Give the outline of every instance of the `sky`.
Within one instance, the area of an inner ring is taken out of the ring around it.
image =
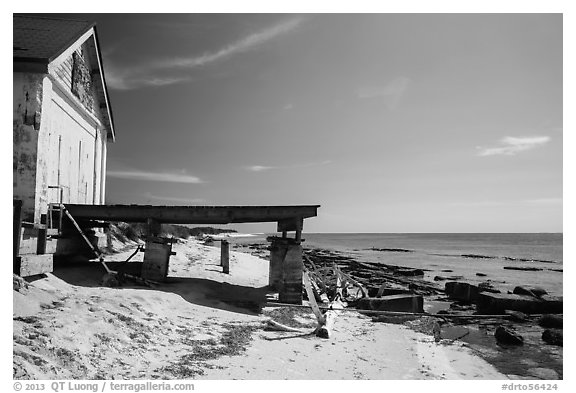
[[[321,205],[318,217],[305,220],[304,230],[310,232],[562,232],[563,92],[562,14],[80,14],[67,17],[96,21],[117,138],[108,148],[107,203],[166,205]],[[243,226],[249,231],[275,231],[274,224]]]

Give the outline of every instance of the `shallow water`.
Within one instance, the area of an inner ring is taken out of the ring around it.
[[[563,292],[563,234],[437,234],[304,234],[304,247],[331,249],[348,255],[359,261],[372,262],[426,269],[424,278],[433,282],[435,276],[447,277],[456,275],[463,276],[465,280],[475,283],[490,281],[494,286],[502,291],[512,291],[516,285],[533,285],[542,287],[553,295],[561,296]],[[231,241],[245,244],[266,242],[265,235]],[[508,270],[504,267],[536,268],[541,270],[535,271]]]

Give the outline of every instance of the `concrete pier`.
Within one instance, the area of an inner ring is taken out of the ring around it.
[[[303,267],[302,254],[302,246],[295,239],[274,237],[267,238],[271,242],[270,253],[270,269],[269,284],[271,288],[279,291],[279,301],[284,303],[297,304],[302,304]]]
[[[143,263],[142,270],[142,278],[154,281],[163,282],[166,278],[168,273],[169,259],[172,254],[172,244],[169,239],[158,237],[148,237],[146,240]]]

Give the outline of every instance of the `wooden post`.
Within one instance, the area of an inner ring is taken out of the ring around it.
[[[157,220],[150,218],[149,217],[146,221],[147,227],[147,236],[150,237],[156,237],[160,235],[161,231],[161,225]]]
[[[46,253],[47,231],[46,225],[47,221],[47,215],[45,214],[41,214],[40,222],[40,226],[38,230],[37,245],[37,247],[36,254],[41,255]]]
[[[297,229],[295,233],[295,242],[298,244],[300,244],[302,240],[301,233],[302,235],[302,233],[301,229]]]
[[[221,265],[223,268],[223,273],[228,274],[229,274],[229,265],[230,261],[229,254],[229,242],[226,240],[222,240],[221,243]]]
[[[13,200],[13,272],[19,275],[20,271],[20,259],[19,257],[21,236],[22,219],[22,200]]]

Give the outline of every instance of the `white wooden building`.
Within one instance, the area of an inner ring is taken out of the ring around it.
[[[13,23],[13,198],[23,200],[22,217],[24,221],[38,224],[42,214],[46,214],[49,203],[105,204],[105,188],[107,143],[115,141],[115,134],[96,31],[94,23],[45,17],[14,15]]]

